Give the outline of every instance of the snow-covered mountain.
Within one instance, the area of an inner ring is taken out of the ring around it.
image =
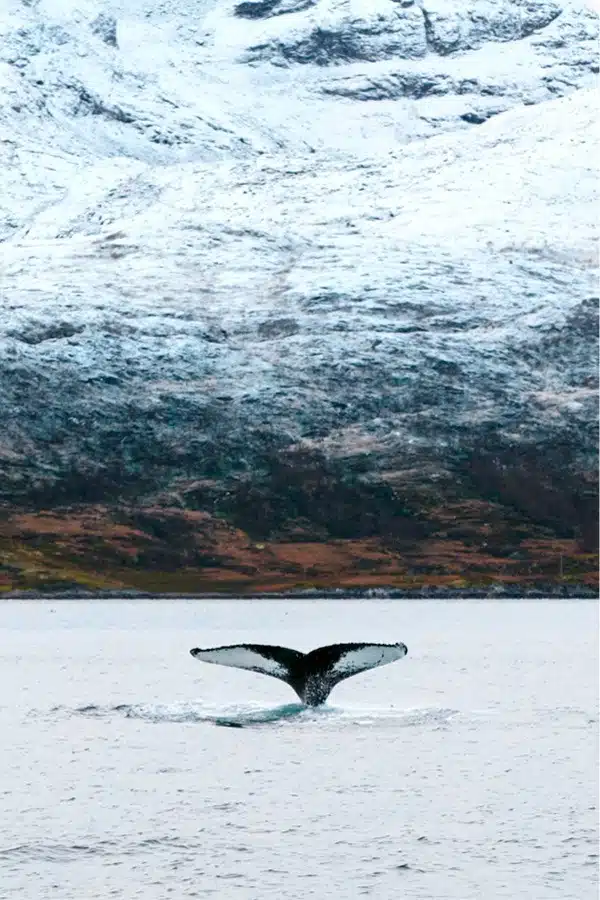
[[[261,536],[276,538],[300,532],[318,541],[380,535],[408,511],[429,523],[432,509],[484,497],[560,536],[578,538],[588,527],[595,456],[598,179],[597,13],[583,3],[473,0],[168,0],[3,0],[0,16],[0,493],[8,508],[107,501],[216,511],[249,532],[258,506]],[[373,506],[373,522],[336,531],[315,499],[286,509],[286,489],[272,487],[274,468],[304,472],[309,457],[334,483],[359,485],[337,518],[356,523]],[[521,502],[523,479],[537,498]],[[487,506],[474,528],[491,517]]]
[[[223,0],[173,0],[162,3],[145,0],[4,0],[0,9],[1,236],[23,238],[40,212],[73,192],[76,177],[100,170],[107,190],[136,171],[119,160],[136,160],[142,170],[191,163],[275,158],[280,162],[316,153],[313,169],[323,162],[356,168],[358,161],[386,159],[408,143],[457,129],[464,133],[500,112],[553,99],[590,85],[598,66],[596,13],[580,3],[468,0],[296,0],[250,0],[236,4]],[[138,210],[133,198],[113,214],[127,217]],[[114,177],[105,161],[114,160]]]

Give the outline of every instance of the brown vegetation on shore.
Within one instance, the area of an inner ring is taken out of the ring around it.
[[[596,586],[598,582],[598,557],[573,539],[559,539],[535,528],[511,541],[501,537],[501,508],[475,500],[430,511],[428,533],[415,540],[391,539],[379,536],[317,540],[299,532],[295,538],[259,540],[224,519],[202,511],[154,507],[144,509],[90,505],[35,512],[13,511],[0,522],[0,592],[80,587],[95,590],[137,589],[145,591],[195,593],[218,592],[239,594],[307,589],[390,587],[412,589],[427,585],[452,588],[474,588],[496,584],[531,586],[553,584]]]

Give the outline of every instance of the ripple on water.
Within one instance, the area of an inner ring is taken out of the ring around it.
[[[67,862],[80,858],[90,857],[135,856],[145,853],[151,854],[162,851],[169,852],[176,850],[194,851],[201,849],[202,843],[182,839],[176,836],[164,835],[166,836],[144,838],[136,841],[119,839],[92,839],[74,843],[53,841],[47,842],[32,842],[0,848],[0,860],[7,863],[12,861],[31,862],[45,861],[50,862]],[[199,828],[200,833],[205,829]]]

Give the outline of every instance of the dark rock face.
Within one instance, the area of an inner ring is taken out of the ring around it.
[[[238,3],[234,8],[234,15],[243,19],[265,19],[274,16],[278,16],[296,12],[301,12],[315,6],[318,0],[247,0],[247,2]]]
[[[417,8],[399,9],[390,2],[388,16],[373,15],[365,18],[342,18],[328,27],[312,23],[305,29],[287,39],[277,39],[249,47],[244,57],[247,62],[265,61],[306,65],[329,66],[361,60],[374,61],[393,58],[412,59],[423,57],[427,51],[426,36],[421,13]]]
[[[404,2],[378,0],[349,16],[347,3],[250,1],[216,9],[204,22],[178,20],[183,52],[157,51],[152,72],[142,69],[148,54],[119,65],[114,20],[45,22],[32,10],[2,44],[12,141],[0,146],[0,210],[4,267],[0,279],[0,589],[82,584],[90,588],[246,592],[305,588],[536,587],[593,585],[597,571],[597,336],[595,102],[585,89],[593,72],[593,14],[557,4]],[[124,23],[122,47],[135,47]]]
[[[450,4],[433,0],[421,3],[399,3],[394,0],[373,0],[364,10],[364,14],[357,14],[344,3],[332,3],[323,17],[319,16],[319,5],[311,3],[302,8],[317,7],[316,14],[296,19],[296,29],[249,48],[247,60],[267,59],[306,64],[331,66],[355,60],[418,59],[432,52],[442,57],[476,49],[489,42],[513,42],[522,40],[549,26],[562,13],[562,6],[552,2],[533,4],[517,2],[468,4]],[[279,3],[245,3],[235,7],[235,13],[250,18],[264,17],[280,9]]]

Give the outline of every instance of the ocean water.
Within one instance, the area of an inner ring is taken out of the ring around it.
[[[0,895],[3,900],[160,900],[171,897],[266,900],[422,898],[426,900],[589,900],[598,896],[598,609],[590,601],[220,601],[6,601],[0,604]],[[269,677],[198,663],[188,648],[246,641],[281,644],[307,650],[321,644],[352,640],[405,641],[410,655],[396,663],[352,678],[335,688],[325,708],[303,709],[289,687]]]

